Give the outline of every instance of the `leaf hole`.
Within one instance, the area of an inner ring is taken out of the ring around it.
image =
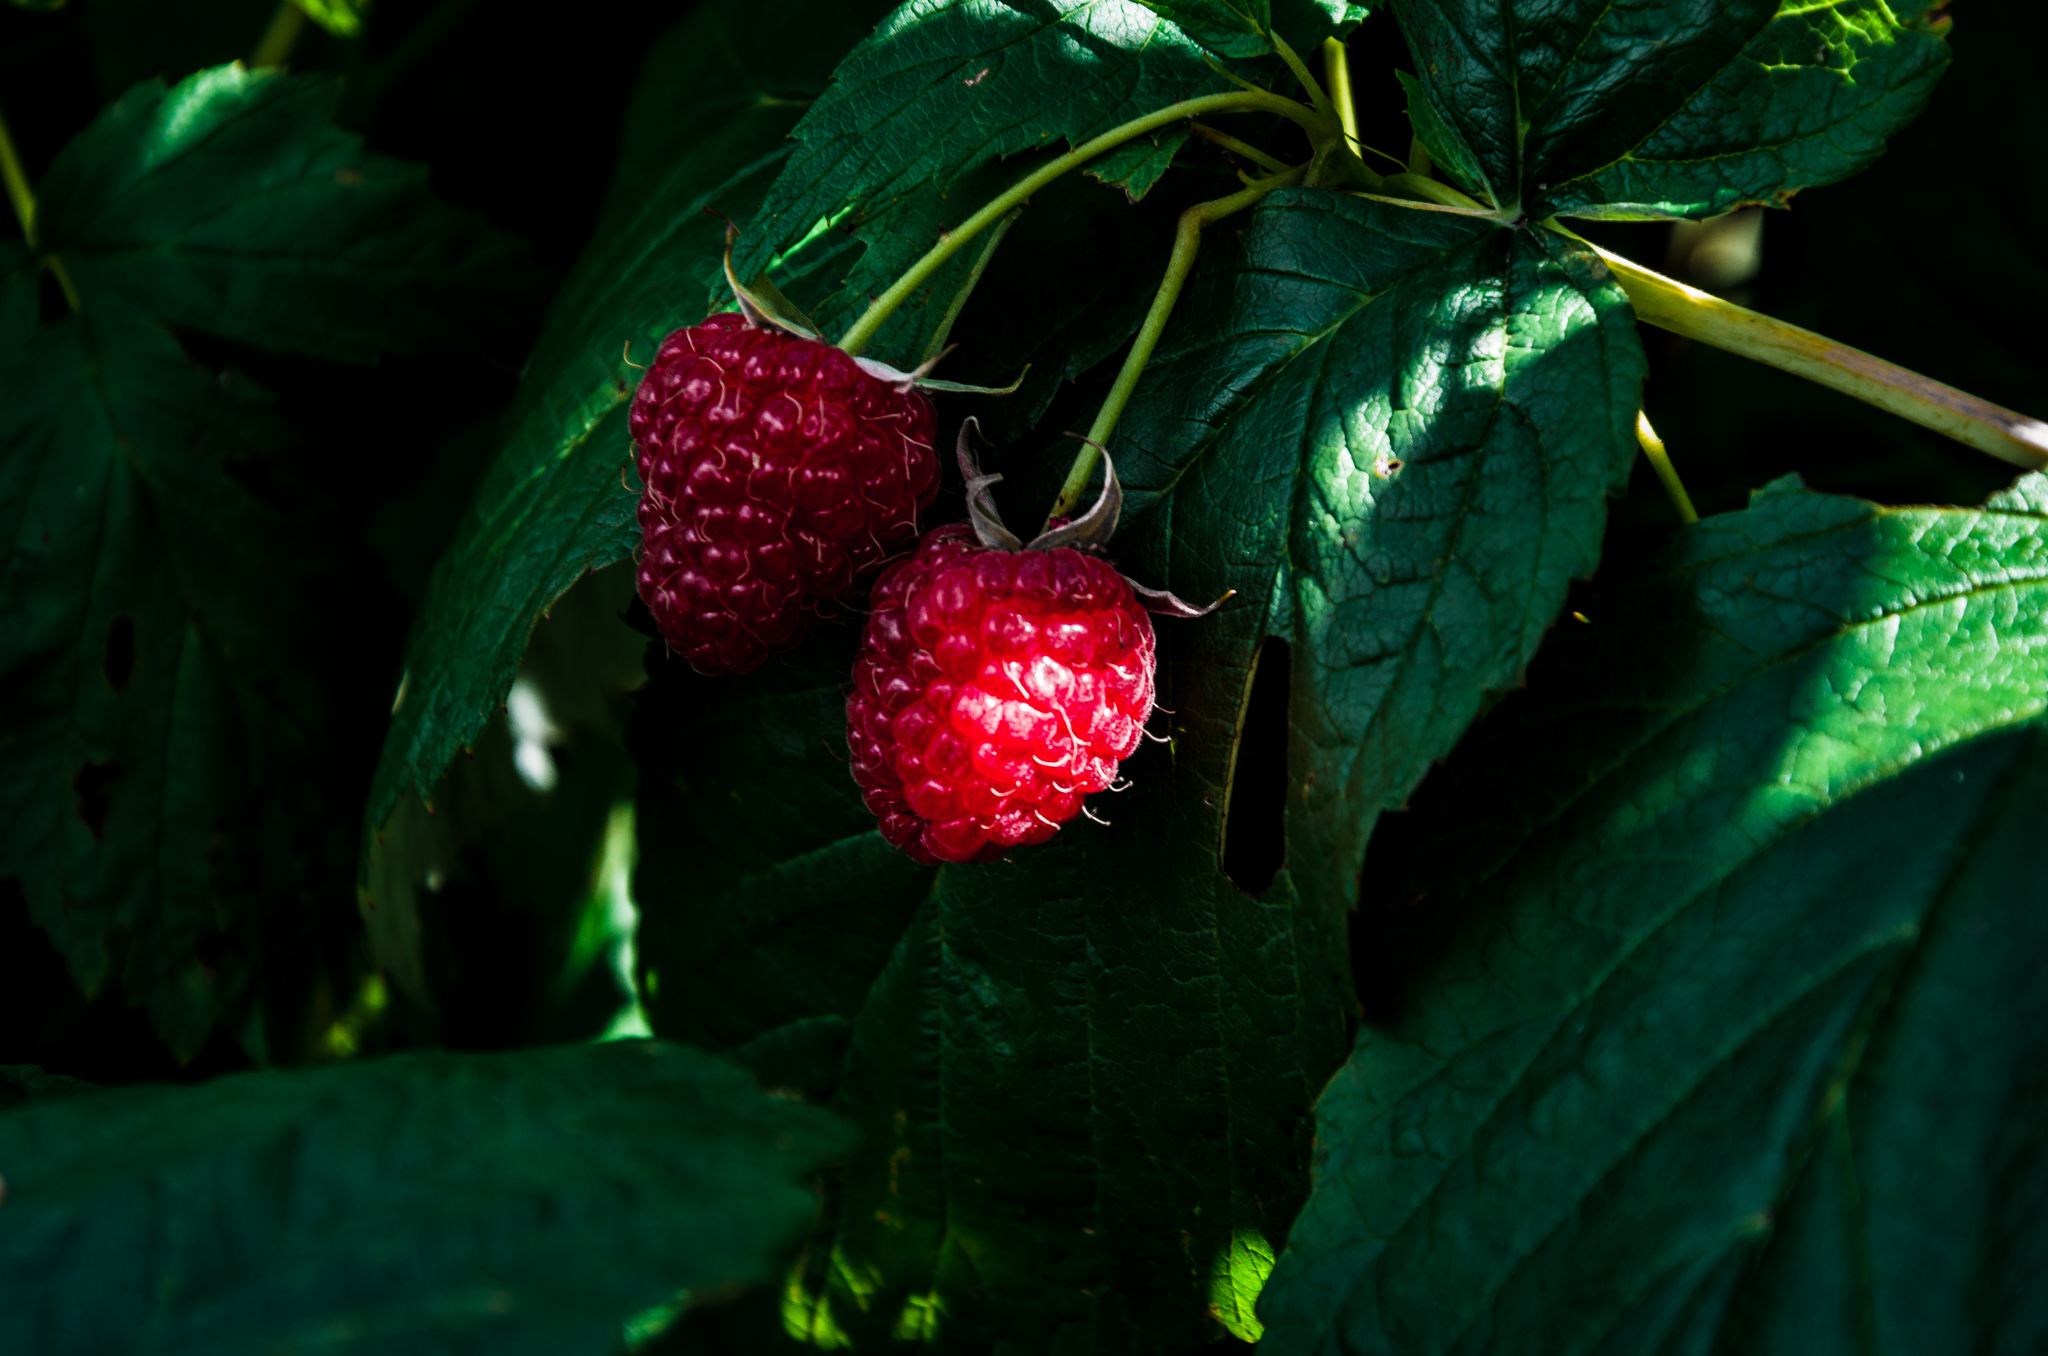
[[[102,839],[108,817],[111,784],[115,775],[114,764],[101,762],[90,762],[83,765],[74,775],[72,782],[78,816],[97,842]]]
[[[109,629],[103,652],[102,670],[107,682],[117,693],[125,690],[132,677],[135,663],[135,627],[131,618],[125,615],[115,617]]]
[[[1287,761],[1288,705],[1291,674],[1291,649],[1285,640],[1269,637],[1259,650],[1244,711],[1225,813],[1223,871],[1237,887],[1255,896],[1265,891],[1285,861],[1284,813],[1288,786]]]

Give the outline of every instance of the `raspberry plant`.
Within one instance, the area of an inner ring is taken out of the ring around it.
[[[489,6],[80,1],[6,11],[0,152],[19,235],[0,243],[0,1036],[0,1351],[997,1349],[1002,1351],[2033,1350],[2048,1340],[2039,1200],[2048,1175],[2048,900],[2029,843],[2048,765],[2048,445],[2040,339],[2038,17],[1866,0],[1398,0],[1378,10],[1340,0],[617,0],[530,30]]]

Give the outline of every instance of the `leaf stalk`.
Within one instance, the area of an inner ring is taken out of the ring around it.
[[[292,0],[281,0],[248,62],[250,69],[259,69],[281,67],[287,63],[308,21],[308,15]]]
[[[1180,218],[1171,256],[1154,298],[1111,389],[1095,417],[1047,518],[1048,529],[1054,519],[1070,514],[1087,488],[1102,451],[1153,353],[1195,261],[1204,227],[1249,207],[1274,190],[1303,182],[1309,167],[1299,166],[1258,182],[1231,196],[1190,207]]]
[[[1862,401],[2030,471],[2048,468],[2048,423],[2015,412],[1800,327],[1731,303],[1590,245],[1613,272],[1642,321],[1797,375]]]
[[[32,251],[36,245],[35,218],[36,206],[34,194],[16,150],[3,113],[0,113],[0,177],[4,177],[7,192],[15,214],[22,228],[25,241]]]
[[[1646,412],[1639,410],[1636,430],[1639,444],[1652,466],[1684,524],[1690,525],[1699,521],[1699,517],[1670,459],[1664,444],[1647,418]]]
[[[1322,122],[1315,112],[1290,99],[1254,88],[1187,100],[1121,124],[1033,171],[944,236],[871,304],[838,341],[838,348],[858,356],[891,315],[958,251],[1046,185],[1097,156],[1160,127],[1207,114],[1230,111],[1266,111],[1285,116],[1316,132]]]

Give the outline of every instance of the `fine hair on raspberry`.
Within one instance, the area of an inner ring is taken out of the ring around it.
[[[665,641],[705,674],[748,672],[800,639],[808,614],[845,596],[859,577],[916,538],[918,513],[938,492],[938,463],[932,449],[934,413],[926,395],[874,374],[836,347],[727,313],[669,335],[640,383],[628,418],[642,484],[638,589]]]
[[[1121,761],[1136,751],[1154,701],[1155,637],[1148,611],[1112,564],[1075,548],[991,550],[963,523],[929,532],[913,556],[891,566],[878,580],[847,707],[852,772],[888,841],[924,863],[989,861],[1021,845],[1043,842],[1083,810],[1083,796],[1112,787]]]

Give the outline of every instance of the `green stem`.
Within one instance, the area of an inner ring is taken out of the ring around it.
[[[1328,118],[1336,115],[1336,109],[1329,95],[1308,67],[1276,31],[1268,34],[1276,50],[1301,83],[1314,109]]]
[[[1419,137],[1412,137],[1408,160],[1408,173],[1427,180],[1433,174],[1433,159],[1427,147]]]
[[[1152,354],[1196,258],[1203,228],[1250,206],[1271,191],[1301,182],[1308,169],[1303,165],[1254,184],[1234,195],[1191,207],[1180,218],[1172,254],[1153,301],[1113,385],[1095,419],[1048,516],[1048,521],[1070,513],[1087,487],[1100,455],[1100,446],[1108,440]]]
[[[920,360],[921,364],[933,362],[943,354],[952,328],[988,266],[1002,239],[1021,214],[1022,208],[1013,209],[995,226],[963,285],[956,292]]]
[[[1688,525],[1698,522],[1699,517],[1669,457],[1663,441],[1657,436],[1644,411],[1639,411],[1637,429],[1639,444],[1656,473],[1683,522]]]
[[[1272,173],[1284,172],[1290,167],[1283,161],[1235,137],[1203,124],[1195,123],[1189,128],[1192,134],[1246,159]]]
[[[2029,470],[2048,468],[2048,423],[2017,413],[1799,327],[1733,304],[1659,274],[1612,253],[1593,247],[1628,295],[1640,320],[1814,381]]]
[[[1328,92],[1347,142],[1355,149],[1361,148],[1345,45],[1335,37],[1324,39],[1323,52]]]
[[[1313,129],[1320,124],[1314,113],[1295,102],[1261,90],[1252,89],[1191,99],[1127,122],[1104,133],[1035,170],[945,235],[868,307],[837,343],[846,353],[858,355],[891,315],[961,248],[1044,186],[1093,158],[1139,136],[1175,122],[1216,112],[1260,110],[1281,114]]]
[[[35,222],[36,203],[33,192],[15,148],[3,114],[0,114],[0,177],[4,177],[7,191],[15,214],[23,230],[25,242],[32,250],[36,245]]]
[[[290,0],[281,0],[248,63],[251,69],[282,67],[287,62],[308,21],[306,13]]]

